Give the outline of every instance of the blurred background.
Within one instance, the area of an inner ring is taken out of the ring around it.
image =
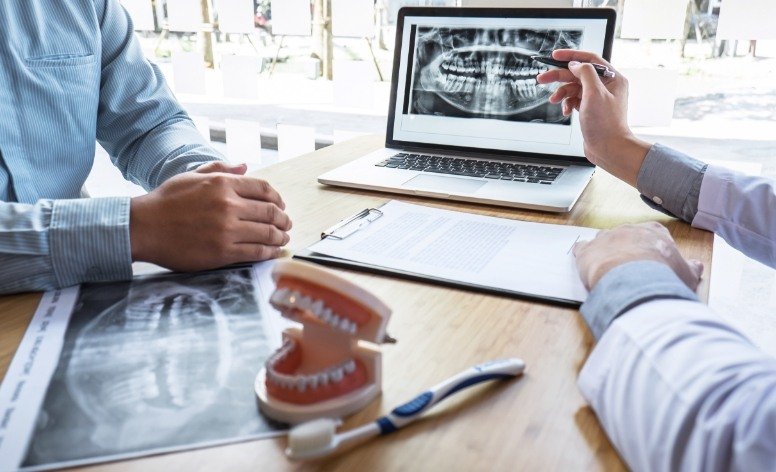
[[[434,6],[609,7],[617,10],[618,17],[612,63],[631,80],[629,122],[643,138],[675,144],[682,139],[707,138],[725,141],[727,146],[751,146],[752,142],[762,142],[761,155],[776,156],[776,78],[776,2],[767,0],[273,0],[120,0],[130,16],[147,58],[159,66],[175,93],[202,132],[231,162],[246,162],[253,170],[362,134],[385,133],[397,11],[403,6]],[[143,191],[124,181],[101,150],[87,186],[92,195],[123,193],[136,194]],[[708,158],[725,158],[718,152]]]

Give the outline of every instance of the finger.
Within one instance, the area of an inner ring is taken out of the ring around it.
[[[550,103],[557,103],[561,102],[564,98],[571,97],[578,97],[582,91],[582,87],[578,84],[574,83],[569,83],[560,87],[551,95],[549,99]]]
[[[570,106],[569,101],[571,99],[564,99],[562,103],[562,111],[563,115],[567,117],[571,115],[572,113],[573,108],[574,107]]]
[[[197,168],[194,172],[201,173],[208,173],[221,172],[239,175],[243,175],[247,170],[247,165],[244,163],[234,165],[224,162],[216,161],[207,163]]]
[[[558,49],[553,51],[552,56],[555,60],[566,61],[591,62],[605,65],[612,69],[614,69],[610,63],[598,55],[590,52],[570,49]]]
[[[282,248],[275,246],[268,246],[260,244],[243,243],[241,244],[235,244],[232,249],[230,256],[233,263],[244,262],[254,262],[277,258],[282,253]]]
[[[555,82],[578,82],[578,79],[569,70],[565,69],[552,69],[537,75],[536,79],[538,84],[547,84]]]
[[[584,251],[587,246],[589,245],[590,241],[577,241],[572,247],[572,254],[576,257],[578,257],[580,253]]]
[[[572,97],[568,99],[567,100],[570,107],[579,111],[581,104],[581,99],[580,99],[576,97]]]
[[[679,267],[675,269],[676,272],[679,277],[691,290],[695,291],[700,282],[700,273],[698,273],[695,265],[683,259],[680,260]]]
[[[689,263],[691,268],[696,275],[698,279],[701,279],[704,269],[704,264],[699,260],[693,259],[689,261]]]
[[[238,195],[250,199],[273,203],[281,209],[285,209],[285,204],[277,191],[267,182],[263,180],[250,177],[240,177],[234,181],[234,188]]]
[[[583,90],[583,94],[600,93],[607,91],[592,65],[588,63],[582,63],[573,61],[569,63],[569,70],[578,78],[582,85]]]
[[[242,220],[266,224],[270,224],[281,230],[287,231],[291,229],[292,225],[291,218],[276,205],[271,203],[246,200],[240,207],[237,213],[238,218]]]
[[[237,243],[260,244],[270,246],[284,246],[289,242],[290,238],[288,234],[271,224],[241,221],[236,227],[233,233],[233,240]]]

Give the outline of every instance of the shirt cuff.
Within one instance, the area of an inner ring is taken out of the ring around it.
[[[129,227],[130,197],[115,197],[109,198],[55,200],[52,211],[49,239],[53,269],[58,285],[62,287],[88,282],[115,280],[129,280],[132,276],[132,264]]]
[[[658,144],[654,144],[647,154],[637,177],[637,188],[642,193],[642,198],[648,205],[657,210],[688,222],[692,221],[698,210],[698,203],[701,185],[707,165],[680,152]]]
[[[611,323],[619,316],[638,305],[650,301],[658,299],[681,299],[698,301],[697,295],[687,287],[667,265],[654,261],[636,261],[623,264],[612,269],[601,278],[589,295],[580,310],[588,326],[597,341]]]

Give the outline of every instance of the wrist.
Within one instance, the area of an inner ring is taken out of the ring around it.
[[[650,144],[638,138],[634,134],[630,134],[618,140],[614,146],[609,151],[611,156],[615,156],[615,165],[611,165],[611,169],[606,169],[616,177],[624,181],[635,188],[639,173],[645,158],[651,147]]]

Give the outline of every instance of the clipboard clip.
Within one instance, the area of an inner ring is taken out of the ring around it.
[[[341,221],[335,225],[321,233],[321,239],[329,238],[337,240],[342,240],[346,238],[376,220],[383,216],[383,212],[374,208],[368,208]]]

